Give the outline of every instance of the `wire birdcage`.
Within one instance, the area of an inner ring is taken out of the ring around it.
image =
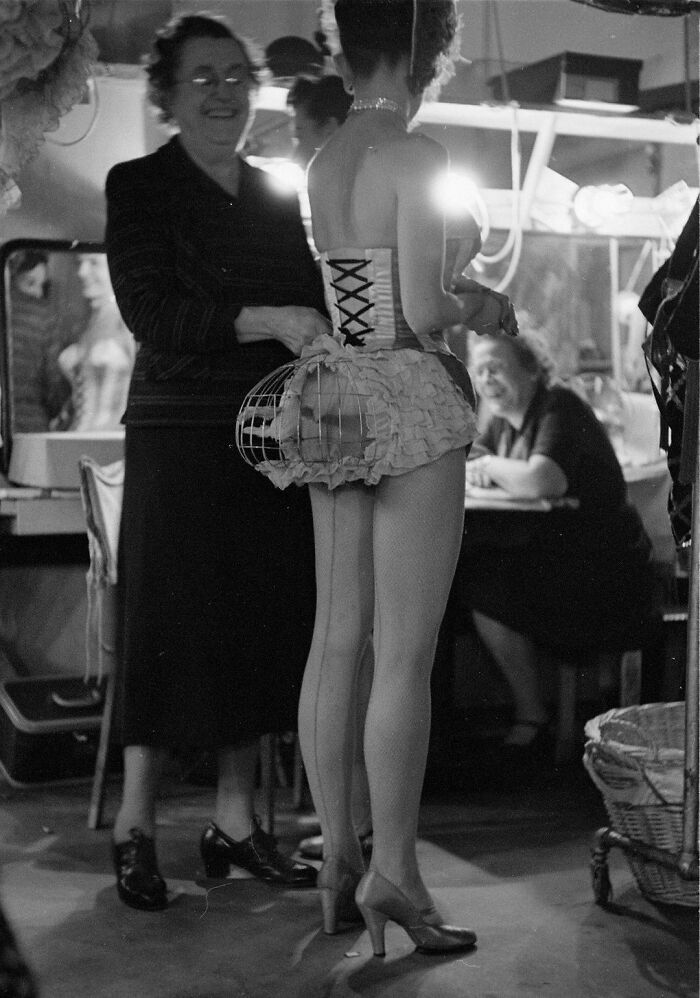
[[[245,398],[236,421],[236,446],[247,464],[262,470],[272,468],[282,469],[300,464],[307,467],[342,465],[346,467],[369,466],[374,458],[380,436],[374,396],[368,385],[363,385],[356,366],[350,361],[335,357],[329,364],[327,355],[315,355],[279,368],[258,383]]]

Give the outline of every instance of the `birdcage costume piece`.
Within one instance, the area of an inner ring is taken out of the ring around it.
[[[282,489],[291,484],[324,483],[331,489],[346,482],[360,481],[373,486],[385,475],[400,475],[470,443],[477,435],[473,392],[466,370],[438,333],[419,338],[409,327],[401,311],[397,253],[391,249],[343,249],[321,255],[327,305],[333,322],[333,335],[323,335],[303,351],[300,359],[273,372],[249,393],[237,417],[236,441],[243,458]]]

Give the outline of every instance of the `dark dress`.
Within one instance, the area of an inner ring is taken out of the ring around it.
[[[238,198],[231,197],[190,162],[176,137],[150,156],[114,167],[107,178],[108,218],[105,244],[118,307],[139,345],[126,414],[126,460],[119,561],[119,583],[123,616],[118,716],[122,743],[213,748],[240,744],[266,732],[294,727],[301,676],[311,640],[315,603],[312,524],[306,488],[282,494],[243,462],[235,448],[234,423],[243,396],[262,376],[292,357],[277,340],[242,346],[235,339],[234,320],[243,306],[307,305],[324,310],[321,280],[307,243],[296,199],[273,192],[264,174],[243,163]]]
[[[468,606],[531,638],[536,643],[564,654],[586,650],[622,650],[640,645],[649,621],[652,588],[651,545],[636,511],[627,501],[625,480],[608,437],[589,405],[566,387],[539,387],[519,432],[502,419],[493,418],[477,442],[475,454],[488,452],[520,460],[537,453],[555,460],[568,479],[567,495],[579,499],[580,508],[556,510],[545,515],[502,513],[480,518],[476,531],[466,530],[463,586]]]

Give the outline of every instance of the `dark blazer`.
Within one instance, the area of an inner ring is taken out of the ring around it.
[[[125,420],[129,424],[196,425],[230,423],[244,395],[263,376],[292,357],[278,341],[241,345],[236,341],[234,322],[243,306],[307,305],[325,312],[321,276],[308,245],[296,195],[280,194],[270,183],[267,174],[242,162],[239,195],[232,197],[191,162],[176,136],[153,154],[112,167],[106,182],[107,210],[106,247],[112,281],[119,308],[139,347]]]

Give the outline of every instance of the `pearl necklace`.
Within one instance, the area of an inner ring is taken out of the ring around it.
[[[372,100],[355,99],[349,109],[348,113],[357,113],[363,111],[378,110],[397,114],[405,120],[406,116],[402,107],[396,102],[387,98],[379,97]]]

